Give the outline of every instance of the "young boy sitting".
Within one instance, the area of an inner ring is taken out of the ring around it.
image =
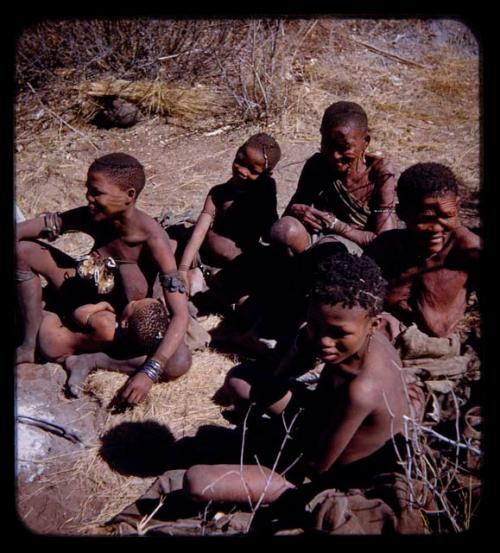
[[[416,164],[406,169],[399,178],[397,191],[399,202],[397,209],[398,215],[406,224],[406,228],[383,233],[370,244],[366,251],[379,265],[388,284],[388,291],[385,301],[385,309],[402,323],[401,328],[392,329],[392,339],[403,327],[415,324],[419,330],[431,337],[448,337],[453,333],[465,311],[469,293],[475,283],[479,267],[480,237],[459,224],[458,180],[451,169],[441,164],[429,162]]]
[[[199,465],[191,467],[185,475],[184,489],[193,500],[247,503],[262,500],[263,504],[273,503],[281,496],[291,499],[296,491],[312,491],[302,496],[310,499],[320,489],[330,488],[363,487],[375,473],[398,471],[398,458],[394,444],[402,440],[403,418],[409,411],[397,353],[385,336],[378,331],[385,287],[379,268],[370,258],[342,252],[321,263],[311,292],[303,345],[302,367],[296,363],[281,369],[282,375],[303,372],[310,368],[309,363],[318,357],[325,363],[317,387],[306,401],[304,418],[293,443],[297,440],[304,456],[287,475],[287,479],[268,468],[260,465]],[[240,403],[256,402],[256,407],[275,415],[296,410],[297,387],[277,378],[244,377],[234,374],[227,383]],[[302,485],[310,480],[308,488]]]
[[[281,156],[280,146],[269,134],[260,133],[250,137],[237,151],[232,167],[232,178],[225,183],[213,187],[206,197],[203,209],[194,227],[190,238],[183,252],[179,265],[179,269],[189,283],[188,271],[196,265],[195,261],[200,251],[203,263],[218,268],[224,268],[243,253],[251,257],[261,239],[267,242],[269,231],[273,223],[278,219],[277,210],[276,184],[271,175]]]
[[[64,363],[68,375],[67,390],[72,396],[79,397],[82,386],[87,376],[93,369],[98,368],[122,372],[134,375],[149,355],[156,350],[167,330],[169,323],[169,319],[164,305],[160,300],[147,298],[139,300],[134,300],[127,304],[120,317],[117,317],[114,308],[107,302],[102,302],[80,306],[73,313],[71,319],[64,324],[56,313],[44,311],[38,337],[38,347],[44,358],[49,362]],[[191,365],[191,353],[184,341],[167,362],[160,376],[160,381],[168,381],[179,377],[187,372]],[[132,403],[136,403],[131,391],[129,396],[122,398]]]
[[[340,101],[329,106],[324,113],[321,125],[321,149],[307,161],[302,171],[296,191],[285,210],[284,215],[273,227],[271,233],[272,242],[285,246],[290,256],[302,252],[320,240],[331,240],[337,238],[342,241],[354,252],[358,253],[379,233],[397,227],[397,219],[394,211],[395,203],[395,181],[394,172],[385,158],[365,152],[370,141],[367,116],[362,107],[352,102]]]
[[[171,315],[171,320],[165,335],[152,355],[129,381],[123,396],[132,395],[141,401],[160,377],[162,370],[180,346],[187,328],[188,317],[186,289],[176,267],[175,259],[167,236],[159,224],[134,205],[145,184],[144,167],[134,158],[126,154],[113,153],[94,160],[89,169],[86,184],[86,197],[88,205],[59,213],[50,213],[17,224],[17,269],[16,274],[19,306],[24,326],[24,338],[16,353],[16,363],[33,362],[37,336],[42,318],[42,289],[40,275],[44,277],[62,306],[70,312],[76,309],[75,300],[80,300],[79,304],[109,301],[119,312],[129,301],[146,298],[159,269],[166,304]],[[61,234],[74,231],[84,232],[95,240],[91,254],[79,263],[55,249],[32,239],[41,238],[54,239]]]

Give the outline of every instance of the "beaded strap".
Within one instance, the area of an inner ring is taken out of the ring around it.
[[[161,273],[159,276],[160,284],[166,291],[171,292],[179,292],[187,295],[187,288],[185,283],[182,277],[178,271],[170,273]]]

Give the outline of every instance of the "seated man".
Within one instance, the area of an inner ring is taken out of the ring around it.
[[[388,283],[388,292],[385,299],[385,309],[403,324],[400,328],[392,322],[389,338],[394,339],[405,326],[415,324],[419,330],[431,337],[448,337],[454,332],[465,311],[469,294],[476,282],[480,249],[480,237],[459,223],[458,212],[459,208],[458,181],[451,169],[438,163],[418,163],[405,170],[399,178],[397,191],[399,202],[397,209],[398,215],[406,224],[407,228],[387,231],[378,236],[366,249],[366,253],[376,261]]]
[[[68,391],[72,396],[78,397],[81,391],[81,387],[91,370],[98,368],[123,372],[132,376],[140,369],[148,354],[154,352],[167,330],[169,323],[167,312],[161,300],[146,298],[131,301],[123,311],[121,316],[117,318],[114,308],[107,302],[83,305],[75,310],[70,320],[63,322],[56,313],[44,311],[38,338],[39,350],[45,359],[52,362],[64,363],[69,376],[67,385]],[[177,378],[187,372],[191,365],[191,353],[184,341],[167,362],[161,374],[160,381],[167,381]],[[122,398],[135,404],[139,398],[132,394]]]
[[[381,232],[397,227],[397,219],[394,212],[395,196],[395,179],[393,170],[388,160],[380,156],[366,152],[370,139],[367,115],[361,106],[353,102],[339,101],[325,109],[321,124],[321,150],[308,159],[302,171],[296,191],[292,197],[281,219],[274,224],[271,230],[271,242],[285,247],[289,255],[295,255],[324,240],[340,240],[354,253],[361,253],[363,248]]]

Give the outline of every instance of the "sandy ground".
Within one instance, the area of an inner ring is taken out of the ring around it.
[[[44,211],[63,210],[84,204],[84,185],[87,168],[96,157],[118,150],[136,156],[146,168],[147,183],[137,205],[152,216],[159,216],[167,207],[178,215],[191,208],[200,209],[208,189],[230,177],[232,159],[239,145],[252,134],[263,129],[276,137],[282,149],[282,158],[274,173],[278,186],[278,205],[282,211],[294,190],[303,164],[319,147],[318,128],[322,112],[333,100],[348,99],[360,102],[368,111],[372,133],[371,150],[384,152],[392,161],[398,173],[416,161],[439,161],[451,165],[463,179],[461,217],[470,228],[479,227],[478,198],[480,186],[478,82],[478,58],[438,38],[435,43],[422,45],[419,60],[429,71],[359,46],[336,59],[336,67],[330,59],[321,57],[309,81],[301,84],[301,103],[286,124],[229,126],[219,125],[205,131],[176,126],[159,117],[144,118],[133,128],[102,130],[87,124],[67,126],[49,112],[59,113],[57,105],[44,106],[36,96],[19,97],[15,155],[16,201],[27,218]],[[112,396],[125,377],[98,371],[88,379],[83,400],[67,400],[62,391],[66,374],[58,364],[28,365],[17,373],[16,415],[37,417],[59,425],[76,434],[81,441],[76,443],[24,423],[17,424],[17,504],[20,517],[36,534],[102,534],[108,532],[102,525],[147,489],[157,475],[170,464],[162,447],[215,427],[231,428],[212,399],[227,371],[240,357],[211,350],[196,353],[192,370],[177,382],[156,386],[143,406],[129,413],[113,415],[106,409]],[[62,237],[54,245],[74,255],[86,253],[92,245],[88,236],[80,234]],[[139,449],[133,438],[147,433],[154,437],[145,445],[157,461],[150,466],[133,462]],[[400,39],[398,54],[407,60],[413,54],[411,37]],[[376,40],[376,33],[354,36],[386,50],[396,45]],[[342,78],[352,86],[342,95],[337,85]],[[201,323],[209,329],[219,321],[209,318]],[[469,79],[466,87],[454,88],[457,83]],[[445,83],[442,69],[446,64],[448,79]],[[123,451],[123,435],[130,449]],[[358,71],[364,78],[352,78]],[[123,466],[123,458],[133,460]]]

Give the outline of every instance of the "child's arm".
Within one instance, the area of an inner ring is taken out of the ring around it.
[[[183,253],[179,266],[179,270],[188,284],[189,280],[186,278],[187,272],[191,267],[193,260],[198,252],[214,219],[216,209],[210,193],[207,196],[203,209],[197,221],[190,238]]]
[[[77,324],[82,328],[92,328],[91,321],[91,317],[97,313],[100,312],[106,311],[111,313],[115,313],[113,306],[107,302],[103,301],[96,304],[86,304],[79,307],[73,312],[72,317],[73,321]]]
[[[37,217],[17,223],[16,228],[16,240],[43,238],[50,240],[54,240],[60,235],[66,232],[80,230],[84,231],[88,228],[90,221],[87,207],[81,207],[59,213],[46,213]]]
[[[313,477],[329,470],[342,454],[353,438],[363,422],[373,411],[376,405],[375,391],[371,385],[356,381],[350,384],[342,401],[337,402],[333,405],[331,415],[328,421],[325,421],[324,430],[320,433],[316,448],[310,456],[308,464],[310,476]],[[319,424],[320,420],[315,422]]]
[[[154,363],[156,371],[161,373],[169,360],[179,347],[185,335],[188,324],[188,303],[187,290],[177,270],[175,258],[166,233],[156,221],[151,219],[147,221],[149,233],[147,244],[153,257],[157,263],[160,271],[160,280],[162,284],[166,306],[171,316],[169,325],[162,340],[154,353],[148,357],[146,364]],[[129,381],[121,393],[121,398],[132,404],[138,404],[146,397],[156,379],[150,378],[147,373],[140,370]],[[144,369],[150,369],[144,365]]]

